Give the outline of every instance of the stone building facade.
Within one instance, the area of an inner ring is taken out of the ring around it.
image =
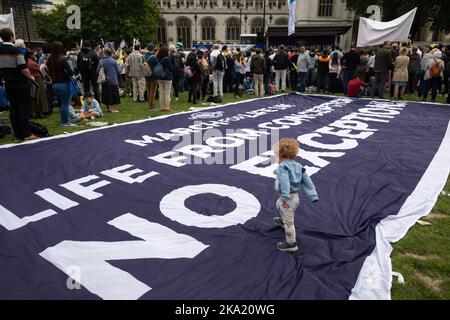
[[[269,44],[296,44],[300,42],[311,44],[350,44],[352,37],[352,29],[354,21],[354,15],[345,9],[345,4],[340,0],[297,0],[296,18],[297,22],[296,33],[288,38],[288,19],[289,11],[288,0],[157,0],[162,12],[162,18],[157,29],[157,36],[158,42],[166,43],[175,42],[181,39],[185,47],[191,46],[193,40],[205,42],[222,41],[229,43],[238,42],[241,34],[255,34],[263,31],[264,24]],[[265,25],[263,21],[263,9],[264,1],[266,1]]]
[[[13,14],[16,34],[16,38],[24,39],[27,42],[37,42],[39,39],[36,29],[32,14],[33,7],[32,0],[0,0],[0,12],[3,14],[10,13],[10,8],[14,9],[13,10]]]

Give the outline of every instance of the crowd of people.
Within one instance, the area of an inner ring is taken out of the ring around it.
[[[1,29],[0,33],[3,43],[0,47],[0,73],[6,89],[6,95],[11,106],[10,119],[17,142],[35,139],[28,125],[29,118],[44,118],[51,114],[55,106],[59,106],[61,126],[66,127],[77,126],[76,122],[86,122],[103,116],[103,111],[118,113],[122,97],[129,96],[136,102],[146,102],[150,111],[158,109],[162,112],[170,112],[173,99],[178,100],[182,92],[187,91],[188,102],[194,105],[202,101],[213,103],[222,103],[224,93],[232,93],[235,97],[250,94],[261,97],[285,91],[289,89],[302,93],[307,92],[336,94],[341,93],[351,97],[366,96],[384,98],[385,93],[389,91],[391,99],[403,99],[406,93],[416,95],[425,101],[431,90],[431,101],[436,101],[437,95],[448,95],[450,71],[450,46],[418,47],[387,42],[379,49],[358,51],[354,46],[345,53],[338,46],[328,50],[320,50],[305,46],[269,48],[265,50],[254,48],[244,51],[237,46],[230,47],[219,43],[212,45],[211,50],[192,48],[185,51],[181,43],[155,45],[149,42],[144,48],[137,42],[130,48],[126,47],[116,50],[113,42],[106,45],[84,41],[81,47],[66,51],[62,43],[57,41],[33,50],[26,48],[24,41],[16,38],[10,29]],[[33,95],[24,95],[34,84],[36,89]]]

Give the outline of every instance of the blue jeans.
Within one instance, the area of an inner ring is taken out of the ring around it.
[[[183,72],[181,75],[180,73],[180,76],[178,80],[179,92],[184,92],[185,80],[185,76]]]
[[[314,69],[308,69],[308,71],[306,75],[306,87],[315,86],[316,84],[316,74]]]
[[[306,83],[306,77],[307,73],[305,72],[299,72],[298,75],[298,84],[297,86],[298,90],[300,93],[304,93],[306,88],[305,89]]]
[[[353,70],[344,70],[343,75],[344,77],[343,81],[344,80],[343,88],[345,96],[347,94],[348,86],[349,81],[355,78],[355,76],[356,72]]]
[[[71,99],[70,86],[69,82],[64,82],[60,83],[53,83],[52,86],[54,93],[57,97],[58,99],[61,103],[60,112],[61,124],[69,124],[69,108]]]
[[[266,72],[264,75],[264,79],[265,91],[266,95],[269,95],[270,91],[270,85],[271,77],[270,72]]]

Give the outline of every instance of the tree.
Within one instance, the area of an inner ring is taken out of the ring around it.
[[[72,46],[81,39],[97,41],[102,38],[106,41],[119,41],[124,38],[128,44],[132,43],[133,37],[139,39],[141,43],[155,40],[156,34],[156,29],[160,16],[160,12],[159,7],[154,0],[66,0],[64,4],[58,5],[51,11],[46,13],[37,11],[34,15],[39,35],[45,40],[50,42],[56,40],[62,41],[67,46]],[[81,29],[77,30],[69,30],[66,25],[67,19],[71,15],[67,13],[67,8],[71,5],[76,5],[80,7],[81,13]]]
[[[425,24],[431,23],[430,27],[432,30],[450,32],[450,7],[448,4],[448,0],[392,0],[343,0],[346,2],[347,8],[355,11],[358,15],[367,16],[366,11],[367,7],[374,4],[379,5],[382,9],[383,21],[390,21],[400,16],[416,7],[418,8],[412,28],[411,32],[414,37]]]

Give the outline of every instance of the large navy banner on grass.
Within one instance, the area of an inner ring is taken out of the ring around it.
[[[0,152],[0,298],[41,299],[333,299],[389,297],[390,270],[388,241],[400,239],[420,216],[427,215],[448,175],[450,160],[450,107],[446,106],[290,94],[122,125],[13,146],[2,146]],[[300,208],[296,216],[297,239],[301,250],[294,254],[279,252],[275,243],[284,239],[284,231],[273,224],[272,218],[277,215],[273,172],[277,165],[272,159],[271,145],[281,137],[296,137],[301,145],[298,161],[305,165],[315,184],[320,198],[318,203],[309,203],[302,190]]]

